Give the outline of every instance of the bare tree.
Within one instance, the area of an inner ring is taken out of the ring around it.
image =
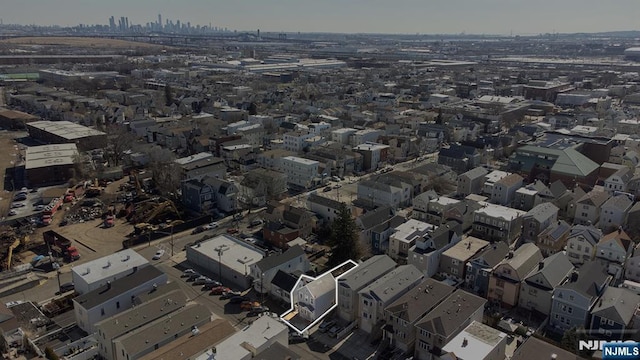
[[[121,163],[123,155],[126,150],[130,150],[137,139],[134,134],[126,130],[123,126],[119,126],[115,124],[112,124],[106,127],[107,137],[107,146],[104,155],[110,166],[119,166]]]
[[[153,146],[147,153],[149,157],[149,164],[148,168],[151,170],[153,179],[156,186],[160,193],[165,195],[170,193],[174,193],[179,186],[180,182],[180,172],[178,166],[174,161],[176,158],[175,154],[169,150],[158,146]]]

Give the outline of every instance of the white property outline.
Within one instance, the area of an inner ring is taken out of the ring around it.
[[[346,275],[359,266],[359,264],[352,260],[348,260],[318,276],[314,277],[302,274],[295,284],[290,294],[291,308],[280,316],[281,321],[282,321],[301,335],[319,322],[323,320],[326,315],[338,306],[338,282],[340,278]],[[334,278],[335,282],[335,304],[328,309],[325,313],[320,316],[308,326],[301,330],[300,330],[283,317],[295,310],[294,301],[294,296],[295,290],[300,282],[304,278],[313,281],[344,266],[350,263],[355,266]]]

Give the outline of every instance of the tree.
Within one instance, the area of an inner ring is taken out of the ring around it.
[[[114,167],[120,165],[124,152],[131,149],[132,145],[137,141],[136,136],[132,133],[126,130],[124,126],[120,126],[115,124],[107,126],[106,130],[107,134],[107,146],[104,154],[105,160],[107,160],[110,166]]]
[[[561,342],[562,347],[571,352],[578,355],[582,356],[586,356],[589,354],[585,351],[580,351],[578,345],[580,340],[587,340],[586,333],[583,328],[578,328],[574,327],[564,332]]]
[[[155,146],[148,151],[149,161],[148,167],[151,171],[154,182],[158,190],[163,194],[175,193],[179,186],[180,180],[180,172],[177,165],[174,161],[176,157],[174,153],[167,149]]]
[[[165,105],[167,106],[171,106],[174,102],[174,100],[172,88],[171,86],[167,84],[164,89],[165,95]]]
[[[347,205],[342,203],[339,210],[338,217],[331,223],[331,233],[329,239],[329,244],[332,248],[332,253],[328,261],[327,266],[332,267],[338,265],[348,260],[357,260],[361,257],[362,251],[359,241],[356,224]]]

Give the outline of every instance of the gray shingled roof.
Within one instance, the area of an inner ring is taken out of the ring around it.
[[[519,279],[523,279],[543,258],[539,248],[534,243],[525,243],[515,250],[512,258],[507,258],[502,261],[503,264],[509,264],[517,274]]]
[[[575,237],[582,236],[592,245],[596,245],[599,241],[603,234],[602,231],[596,228],[592,224],[591,226],[579,225],[574,225],[571,230],[569,235],[569,239]]]
[[[542,275],[546,281],[551,286],[550,290],[561,284],[568,274],[574,267],[565,253],[560,252],[542,260],[543,268],[536,267],[524,280],[527,281],[537,275]]]
[[[481,167],[477,167],[475,168],[470,170],[466,172],[461,174],[460,176],[465,176],[469,178],[470,179],[474,179],[479,178],[485,176],[488,172],[487,168]]]
[[[388,306],[385,310],[395,316],[412,324],[436,306],[452,293],[455,289],[454,287],[435,280],[431,278],[427,278],[422,282]]]
[[[393,211],[391,207],[387,206],[384,206],[368,212],[364,214],[359,217],[360,221],[365,229],[369,229],[386,221],[390,219],[393,215]]]
[[[404,292],[410,284],[414,283],[423,277],[423,273],[413,265],[402,265],[397,268],[389,272],[360,291],[360,293],[369,293],[380,302],[385,303],[392,299],[400,293]]]
[[[256,263],[256,266],[263,272],[264,272],[277,267],[287,262],[300,256],[304,256],[305,254],[304,250],[298,245],[294,245],[296,246],[291,247],[281,254],[278,254],[265,257]]]
[[[609,276],[607,272],[607,265],[596,261],[591,261],[584,264],[580,269],[578,275],[578,279],[575,281],[571,281],[556,288],[557,289],[570,289],[575,291],[590,299],[597,297],[599,291],[605,284]]]
[[[486,247],[485,249],[471,259],[482,258],[487,264],[487,266],[492,268],[503,260],[504,260],[509,251],[509,246],[504,242],[500,241]]]
[[[633,317],[634,312],[640,304],[640,295],[637,294],[628,289],[622,288],[608,287],[604,292],[600,299],[592,311],[592,315],[601,317],[612,320],[619,324],[629,325]]]
[[[543,203],[537,205],[526,213],[524,216],[525,219],[529,217],[533,217],[537,221],[540,223],[544,222],[555,214],[557,214],[560,208],[551,203],[547,202]]]
[[[468,320],[470,316],[480,308],[485,306],[487,300],[475,295],[469,293],[463,290],[458,289],[424,317],[420,320],[416,326],[429,332],[435,334],[448,338],[460,329],[461,325]]]
[[[386,255],[376,255],[363,262],[355,269],[339,279],[339,284],[343,284],[353,290],[358,291],[385,274],[395,268],[396,264],[395,261]]]

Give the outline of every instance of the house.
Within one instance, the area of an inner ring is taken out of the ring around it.
[[[597,244],[602,236],[602,231],[591,225],[590,226],[580,225],[574,225],[571,229],[567,242],[566,251],[570,259],[573,264],[581,264],[594,259]]]
[[[359,181],[357,187],[357,200],[364,205],[368,205],[372,208],[378,206],[391,206],[395,208],[410,206],[412,197],[412,186],[408,183],[385,177],[378,177]]]
[[[525,242],[535,242],[541,232],[549,228],[551,224],[557,223],[558,207],[549,202],[548,202],[537,205],[526,213],[523,217],[522,223],[523,225],[521,239]]]
[[[575,327],[586,327],[591,310],[596,306],[598,300],[602,295],[613,278],[607,272],[607,266],[599,262],[591,261],[584,264],[578,272],[573,272],[568,282],[555,288],[552,298],[551,310],[549,320],[549,329],[561,333]]]
[[[510,308],[518,305],[520,293],[521,283],[525,278],[539,263],[543,258],[541,252],[535,244],[527,243],[522,245],[514,251],[508,253],[506,259],[502,260],[493,270],[489,280],[488,295],[487,300],[498,303],[502,306]]]
[[[464,280],[466,277],[465,271],[467,267],[467,262],[486,247],[489,245],[489,242],[470,236],[464,236],[462,240],[441,254],[439,268],[438,272],[446,276],[451,277],[457,280]]]
[[[561,220],[551,224],[539,233],[535,242],[542,252],[543,256],[548,257],[563,250],[566,244],[571,230],[571,226],[563,220]]]
[[[637,325],[633,321],[637,310],[640,306],[640,295],[629,289],[618,287],[607,287],[594,308],[591,310],[591,320],[590,324],[591,334],[598,335],[604,339],[609,340],[616,339],[625,340],[629,338],[628,334],[624,333],[629,329],[637,329]]]
[[[419,194],[413,198],[412,203],[413,207],[412,216],[414,219],[426,222],[429,217],[428,213],[429,209],[429,205],[430,201],[439,197],[439,196],[434,190],[430,190]]]
[[[621,228],[603,236],[596,246],[596,258],[601,260],[609,264],[609,273],[616,274],[616,281],[622,274],[623,266],[631,255],[633,250],[633,242],[626,232],[625,233]]]
[[[325,223],[330,223],[338,217],[340,213],[341,208],[344,204],[344,203],[325,197],[314,192],[309,195],[307,199],[307,208],[312,212],[319,216]]]
[[[435,198],[430,200],[428,204],[428,209],[425,215],[426,219],[425,221],[430,224],[439,225],[445,221],[444,214],[450,209],[462,201],[448,197],[444,196],[439,196]]]
[[[424,277],[422,273],[413,265],[401,265],[370,284],[359,291],[359,328],[364,331],[371,334],[376,335],[380,330],[384,321],[384,309],[400,297],[416,286]]]
[[[629,256],[627,262],[626,262],[624,278],[633,282],[640,283],[640,244],[635,245],[632,256]]]
[[[628,185],[634,174],[634,170],[626,166],[624,166],[608,177],[604,181],[604,189],[611,194],[618,192],[628,192]]]
[[[391,258],[386,255],[375,255],[367,260],[351,271],[338,279],[338,308],[337,313],[338,317],[348,323],[353,322],[360,313],[359,292],[364,288],[396,267],[396,263]]]
[[[450,207],[443,213],[443,217],[445,221],[454,221],[461,225],[462,231],[466,232],[472,229],[473,224],[475,211],[483,207],[478,201],[472,199],[465,198],[461,202],[457,203]]]
[[[487,300],[462,290],[458,289],[443,301],[434,309],[416,323],[416,328],[417,336],[414,357],[417,360],[431,359],[430,353],[439,353],[442,348],[474,321],[481,323],[485,306]]]
[[[393,347],[399,349],[405,353],[413,353],[415,344],[416,334],[415,323],[426,315],[455,291],[454,287],[435,280],[431,278],[427,278],[385,308],[385,318],[386,324],[383,328],[383,340],[388,340]]]
[[[485,175],[481,194],[491,197],[492,196],[494,187],[497,182],[506,177],[510,175],[510,173],[504,171],[498,170],[494,170],[489,173]]]
[[[505,359],[505,354],[507,342],[507,334],[476,321],[472,321],[466,328],[447,343],[442,349],[441,360],[449,359],[462,360],[500,360]]]
[[[388,255],[397,262],[402,263],[406,263],[409,250],[418,241],[422,239],[430,233],[434,229],[433,225],[413,219],[409,219],[395,228],[392,232],[389,243]]]
[[[575,206],[576,206],[574,218],[574,223],[583,225],[592,224],[597,224],[600,217],[601,209],[602,205],[609,199],[610,195],[606,192],[598,189],[594,189],[587,193],[581,198],[577,200]]]
[[[278,271],[283,271],[287,273],[293,273],[297,272],[306,273],[310,268],[310,264],[305,252],[301,246],[296,245],[289,248],[280,254],[276,254],[263,258],[250,266],[250,275],[254,280],[254,289],[260,293],[271,293],[271,283]]]
[[[215,196],[210,185],[206,184],[200,179],[190,179],[181,182],[180,186],[181,190],[181,202],[189,210],[199,213],[206,213],[217,208],[217,204],[215,200]]]
[[[74,265],[71,269],[75,292],[81,295],[105,286],[110,281],[112,282],[123,277],[130,275],[135,270],[139,270],[146,266],[150,265],[148,260],[133,249],[126,249],[82,264]]]
[[[516,174],[511,174],[499,180],[494,184],[491,195],[491,202],[502,205],[508,205],[510,206],[513,201],[515,196],[515,192],[523,185],[523,179],[520,175]]]
[[[202,180],[203,183],[211,188],[213,197],[217,208],[225,213],[232,213],[238,209],[238,199],[237,199],[239,192],[238,188],[234,182],[228,181],[223,179],[206,176]]]
[[[461,238],[461,231],[459,225],[455,222],[451,221],[441,225],[421,239],[417,239],[415,244],[409,250],[407,260],[408,264],[412,264],[422,271],[426,277],[431,277],[437,273],[440,262],[441,254],[459,242]]]
[[[555,197],[554,203],[559,209],[559,216],[565,220],[574,219],[577,208],[575,203],[587,193],[580,187],[576,186],[568,190],[561,181],[555,181],[550,187]]]
[[[286,195],[287,190],[286,179],[286,175],[281,172],[264,168],[259,168],[248,171],[238,186],[239,194],[238,200],[242,203],[257,207],[265,206],[269,200],[278,200]]]
[[[504,206],[486,203],[482,203],[483,207],[474,212],[474,218],[472,235],[483,239],[495,241],[503,241],[509,244],[520,234],[522,221],[522,217],[526,212],[514,209]]]
[[[201,153],[178,159],[174,161],[178,166],[181,172],[180,180],[186,180],[195,179],[200,180],[206,176],[222,179],[226,177],[226,167],[223,159],[215,157],[213,154],[206,152]]]
[[[336,304],[337,297],[336,294],[336,282],[331,273],[326,273],[310,281],[303,278],[300,279],[298,285],[294,288],[293,292],[294,308],[303,319],[312,322],[324,315],[330,308]]]
[[[288,205],[283,205],[277,204],[268,208],[264,216],[265,222],[263,228],[263,238],[272,245],[282,249],[286,247],[288,242],[300,237],[304,239],[310,235],[313,227],[312,214],[305,209],[295,207]]]
[[[626,224],[627,219],[627,215],[633,205],[633,201],[625,193],[620,195],[616,195],[608,199],[601,207],[599,227],[605,231],[620,227]]]
[[[362,144],[356,145],[352,150],[362,155],[363,161],[363,170],[367,171],[368,170],[374,171],[382,167],[387,160],[389,156],[389,151],[390,147],[387,145],[379,144],[377,143],[367,142]]]
[[[445,147],[441,148],[438,154],[438,164],[449,166],[457,173],[463,173],[478,166],[480,164],[481,156],[475,147],[453,144],[447,148]]]
[[[481,193],[484,183],[484,179],[488,172],[486,168],[482,167],[477,167],[459,175],[457,179],[457,194],[464,196],[471,194],[477,194]]]
[[[640,202],[636,202],[629,211],[627,217],[627,221],[625,229],[632,238],[637,242],[640,238]]]
[[[359,239],[361,244],[366,247],[370,247],[374,253],[378,254],[385,251],[388,247],[388,240],[392,229],[405,221],[404,219],[395,215],[395,210],[389,206],[382,206],[373,210],[366,212],[355,219],[356,225],[359,230]],[[389,226],[391,222],[394,222],[393,226]],[[386,228],[388,231],[381,231]],[[377,230],[374,235],[374,229]]]
[[[291,293],[300,277],[293,274],[288,273],[281,270],[278,270],[271,280],[270,287],[270,295],[275,299],[287,303],[291,303]]]
[[[154,288],[167,282],[167,275],[152,265],[148,265],[140,269],[135,268],[128,274],[113,281],[109,281],[104,285],[93,290],[87,292],[73,299],[75,320],[80,328],[90,334],[94,332],[96,323],[102,320],[129,309],[134,305],[133,301],[136,295],[153,290]]]
[[[514,350],[511,360],[539,360],[543,359],[556,360],[584,360],[583,358],[559,347],[553,345],[534,336],[526,338],[522,344]]]
[[[281,159],[281,166],[279,170],[286,174],[287,178],[287,182],[289,185],[299,189],[308,189],[320,184],[325,180],[320,178],[319,169],[320,163],[316,161],[294,156],[287,156]]]
[[[509,251],[509,246],[503,242],[497,242],[486,247],[480,252],[469,260],[466,265],[465,287],[474,293],[485,297],[488,293],[489,280],[495,266],[505,259]]]
[[[521,210],[528,211],[537,205],[547,202],[552,202],[555,200],[555,196],[549,187],[539,180],[537,180],[533,183],[522,187],[516,191],[512,205],[515,208]]]
[[[525,277],[522,283],[518,303],[519,307],[531,311],[535,311],[548,316],[551,309],[551,303],[554,289],[558,286],[566,282],[575,268],[564,253],[557,253],[542,260],[535,269]]]

